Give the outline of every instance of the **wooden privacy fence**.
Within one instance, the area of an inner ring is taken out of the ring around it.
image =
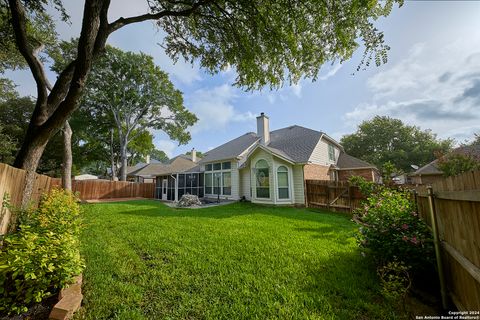
[[[448,295],[459,310],[480,310],[480,171],[474,171],[441,180],[430,186],[408,186],[413,192],[419,214],[431,228],[433,232],[436,246],[439,275],[443,290],[442,302],[446,305]],[[326,208],[330,210],[352,212],[359,207],[364,196],[360,193],[357,187],[350,186],[348,182],[306,180],[306,203],[308,207]]]
[[[82,181],[72,181],[72,188],[74,192],[78,192],[81,200],[90,200],[116,198],[132,198],[137,197],[150,198],[154,198],[155,183],[143,183],[125,182],[101,180],[84,180]],[[10,209],[4,205],[4,197],[8,195],[9,203],[14,207],[20,207],[25,183],[26,171],[12,167],[6,164],[0,163],[0,236],[7,233],[11,221],[12,213]],[[31,201],[33,205],[37,204],[42,194],[49,191],[53,187],[61,187],[61,180],[49,177],[44,175],[36,174],[34,186]]]
[[[424,186],[417,187],[417,201],[419,213],[427,222],[437,234],[438,249],[440,254],[440,269],[443,269],[443,278],[440,271],[441,281],[444,285],[444,293],[449,295],[456,306],[460,310],[480,310],[480,171],[465,173],[454,177],[450,177],[434,183],[430,187]]]
[[[313,180],[306,180],[306,207],[312,207],[325,208],[329,210],[347,212],[351,212],[360,206],[361,201],[366,198],[361,193],[358,187],[350,185],[349,182],[343,181]]]
[[[78,192],[81,200],[94,200],[101,199],[124,198],[132,198],[136,197],[149,198],[154,198],[155,184],[153,183],[141,183],[117,181],[101,180],[81,180],[75,181],[72,181],[72,192]],[[60,186],[62,180],[58,179],[54,179],[52,186],[56,185]]]
[[[17,207],[21,205],[26,175],[27,171],[18,169],[2,163],[0,163],[0,235],[4,235],[9,231],[8,229],[12,215],[11,210],[7,207],[5,205],[3,200],[7,197],[9,198],[9,202],[12,206]],[[52,178],[44,175],[36,174],[35,177],[35,181],[31,198],[32,205],[36,205],[42,194],[46,191],[50,190],[52,183]]]

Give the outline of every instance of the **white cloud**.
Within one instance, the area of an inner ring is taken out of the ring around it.
[[[323,74],[321,74],[318,78],[319,80],[324,81],[332,77],[340,70],[342,66],[340,63],[336,63],[336,64],[325,67],[324,66],[324,70],[327,70],[327,72]]]
[[[177,147],[177,144],[176,144],[170,140],[159,139],[155,139],[154,142],[155,145],[158,150],[164,151],[169,158],[172,157],[173,154]]]
[[[412,47],[404,59],[376,74],[367,81],[367,86],[373,94],[372,101],[359,104],[354,110],[345,114],[346,125],[353,128],[362,121],[369,119],[376,115],[385,115],[398,118],[407,123],[419,126],[424,129],[431,129],[443,138],[452,137],[462,141],[471,137],[474,132],[480,131],[480,114],[479,110],[480,100],[480,55],[479,51],[480,39],[469,39],[469,41],[458,40],[443,46],[417,44]]]
[[[201,89],[192,93],[189,100],[190,109],[199,119],[197,123],[192,127],[191,132],[196,133],[209,130],[216,131],[225,129],[227,125],[233,122],[243,122],[250,121],[255,118],[255,115],[249,111],[242,113],[237,111],[234,107],[232,103],[236,97],[235,88],[225,84],[211,89]]]

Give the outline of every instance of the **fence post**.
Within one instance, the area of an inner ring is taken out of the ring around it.
[[[437,266],[440,285],[442,302],[442,305],[445,310],[448,308],[448,305],[446,289],[445,280],[442,262],[441,256],[440,245],[440,241],[438,231],[438,226],[436,216],[433,188],[430,186],[427,187],[428,194],[428,198],[432,228],[433,237]]]

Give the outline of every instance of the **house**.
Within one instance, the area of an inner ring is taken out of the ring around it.
[[[165,176],[170,175],[175,173],[184,172],[196,166],[197,166],[196,154],[195,150],[192,150],[192,156],[180,155],[171,159],[164,163],[158,161],[156,162],[152,162],[140,167],[140,168],[129,172],[127,176],[132,180],[136,182],[140,182],[149,183],[156,182],[158,176]]]
[[[95,180],[99,179],[98,176],[89,174],[83,174],[75,176],[74,177],[73,179],[77,181],[82,180]]]
[[[257,119],[257,133],[249,132],[207,152],[197,165],[182,172],[178,171],[174,174],[157,174],[157,199],[177,200],[185,193],[195,194],[207,198],[218,198],[232,200],[246,199],[256,203],[292,205],[305,205],[305,179],[330,180],[345,180],[354,175],[361,175],[372,181],[378,181],[379,175],[375,166],[346,154],[339,143],[325,133],[295,125],[286,128],[270,131],[268,118],[263,112]]]
[[[418,169],[411,175],[412,183],[417,184],[431,184],[437,181],[444,179],[443,173],[438,167],[438,159],[435,160],[423,166]],[[467,155],[471,156],[480,161],[480,144],[475,144],[473,145],[462,146],[453,150],[450,154],[460,154]]]

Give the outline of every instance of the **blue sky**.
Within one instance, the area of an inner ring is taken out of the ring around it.
[[[343,135],[354,132],[358,124],[377,115],[388,115],[425,129],[430,129],[443,138],[451,137],[461,142],[471,138],[474,132],[480,132],[480,2],[468,1],[436,1],[411,2],[407,1],[403,7],[394,9],[391,15],[378,21],[378,28],[384,31],[387,44],[391,47],[388,64],[379,67],[371,66],[365,71],[355,72],[361,57],[361,49],[347,63],[324,66],[316,83],[304,78],[298,85],[272,91],[265,89],[259,92],[245,92],[231,85],[235,76],[233,69],[213,76],[180,60],[175,66],[158,45],[162,39],[162,33],[149,22],[129,26],[118,31],[109,38],[109,43],[125,50],[145,52],[153,56],[160,67],[169,73],[172,81],[184,94],[185,106],[199,116],[199,122],[191,129],[192,139],[188,145],[180,146],[161,132],[155,132],[155,144],[170,156],[188,151],[193,147],[202,151],[206,151],[246,132],[256,130],[255,116],[264,111],[270,118],[271,130],[295,124],[323,131],[337,139]],[[67,39],[78,34],[81,16],[81,1],[72,1],[65,3],[72,19],[71,26],[60,23],[58,31],[62,37]],[[112,0],[111,19],[121,16],[131,16],[145,12],[145,1]],[[34,95],[34,82],[28,71],[21,71],[7,74],[19,85],[18,90],[23,94]]]

